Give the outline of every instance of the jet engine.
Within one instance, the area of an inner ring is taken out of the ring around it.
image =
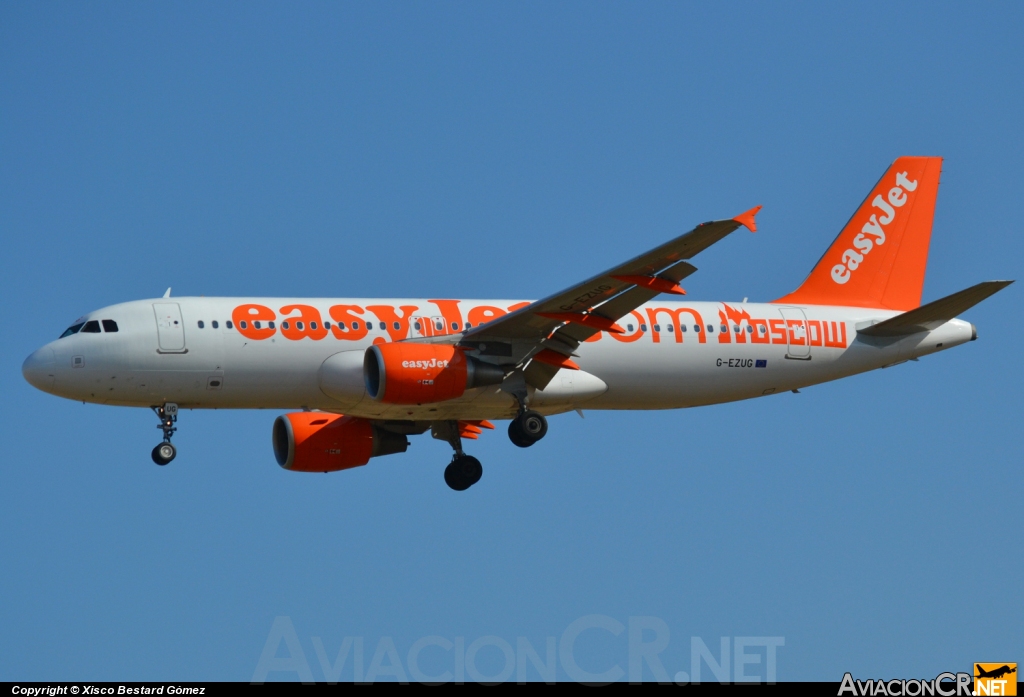
[[[382,429],[363,418],[316,412],[299,412],[279,416],[274,422],[272,438],[275,455],[279,465],[286,470],[309,472],[329,472],[366,465],[370,458],[405,451],[409,445],[405,436]]]
[[[398,342],[374,345],[367,349],[364,358],[364,377],[368,394],[376,401],[392,404],[419,404],[439,402],[460,397],[467,389],[501,383],[504,378],[504,369],[466,355],[462,349],[450,345]]]

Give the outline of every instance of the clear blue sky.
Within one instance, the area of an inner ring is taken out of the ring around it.
[[[499,428],[470,447],[486,466],[482,483],[459,496],[441,481],[449,447],[423,436],[404,454],[331,476],[285,473],[271,455],[272,412],[188,412],[181,417],[176,462],[158,469],[148,457],[159,436],[151,412],[68,402],[36,391],[21,379],[21,361],[84,312],[121,301],[174,294],[534,298],[547,294],[706,221],[763,204],[757,235],[736,234],[701,256],[686,289],[697,300],[772,300],[798,285],[887,165],[900,154],[945,156],[925,292],[927,301],[987,279],[1020,278],[1024,13],[1020,3],[681,4],[677,3],[6,3],[0,6],[0,306],[3,330],[0,345],[0,679],[250,679],[276,616],[289,616],[317,681],[323,678],[311,638],[320,636],[332,661],[345,636],[364,636],[367,664],[380,637],[392,636],[401,659],[420,636],[528,638],[538,650],[583,615],[660,617],[672,632],[662,658],[668,671],[689,670],[691,636],[701,636],[717,656],[719,636],[780,636],[778,679],[929,677],[979,661],[1024,661],[1021,525],[1022,383],[1019,284],[965,314],[979,328],[980,341],[899,367],[771,398],[688,411],[559,415],[543,443],[523,452]],[[576,657],[588,671],[627,664],[626,635],[589,630]],[[423,653],[423,666],[442,672],[452,656],[435,647]],[[478,655],[480,669],[502,662],[492,646]]]

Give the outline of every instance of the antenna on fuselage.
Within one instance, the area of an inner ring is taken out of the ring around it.
[[[162,297],[167,298],[171,297],[171,287],[168,287],[168,288],[165,292]]]

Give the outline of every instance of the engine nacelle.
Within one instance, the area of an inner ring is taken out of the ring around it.
[[[501,383],[505,373],[500,367],[468,357],[462,349],[450,345],[398,342],[374,345],[367,349],[364,358],[364,377],[368,394],[376,401],[392,404],[419,404],[439,402],[460,397],[467,389]]]
[[[313,472],[329,472],[366,465],[370,458],[405,451],[409,445],[405,436],[381,429],[364,418],[316,412],[299,412],[279,416],[274,422],[272,439],[276,460],[282,468],[294,471]]]

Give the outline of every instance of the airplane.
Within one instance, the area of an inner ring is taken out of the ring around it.
[[[497,420],[509,420],[508,437],[517,447],[531,447],[546,436],[548,416],[582,410],[678,409],[779,394],[916,359],[977,339],[976,328],[956,316],[1013,282],[987,281],[921,306],[921,299],[942,157],[899,157],[887,170],[798,289],[770,303],[688,301],[680,283],[697,270],[690,260],[742,226],[755,233],[759,206],[733,218],[708,222],[643,254],[541,300],[170,297],[119,303],[82,316],[56,339],[32,353],[23,364],[24,379],[42,391],[81,402],[152,408],[164,438],[151,452],[154,463],[165,466],[177,456],[172,440],[180,409],[269,409],[289,411],[276,418],[271,433],[275,459],[284,470],[328,473],[365,465],[373,458],[407,451],[408,437],[429,431],[454,449],[443,479],[453,490],[464,491],[482,479],[482,464],[463,450],[463,439],[475,440]]]
[[[1016,666],[1012,667],[1010,665],[1006,664],[990,671],[987,671],[981,668],[979,664],[975,664],[977,674],[973,677],[980,678],[990,678],[997,679],[1009,674],[1016,672]]]

